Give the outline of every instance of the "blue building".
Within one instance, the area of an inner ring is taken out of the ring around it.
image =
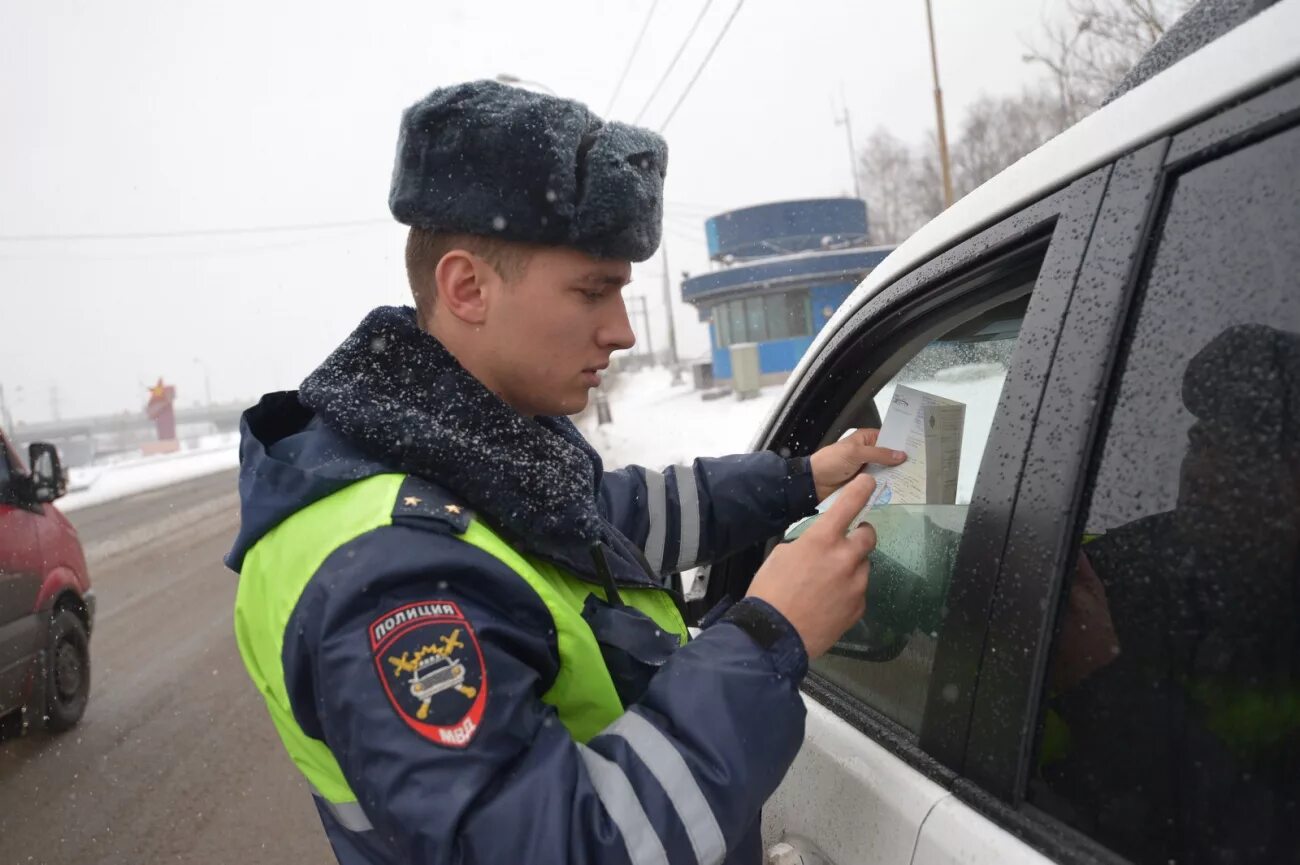
[[[829,198],[771,203],[723,213],[705,221],[708,249],[715,270],[683,280],[682,299],[696,306],[701,320],[709,323],[714,379],[727,381],[732,377],[729,347],[737,343],[758,343],[760,372],[765,383],[784,381],[835,310],[854,288],[894,247],[867,247],[867,213],[864,201],[848,198]]]

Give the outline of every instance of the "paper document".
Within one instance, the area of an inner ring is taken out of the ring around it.
[[[902,385],[897,384],[877,440],[877,446],[906,452],[907,460],[897,467],[869,466],[866,470],[876,478],[877,488],[867,505],[850,523],[850,530],[866,521],[868,512],[874,507],[892,504],[955,504],[966,404]],[[784,539],[791,540],[799,535],[816,519],[816,515],[790,527]],[[823,513],[837,497],[837,492],[817,507]]]
[[[867,470],[876,477],[877,487],[868,507],[896,502],[907,504],[955,504],[965,413],[965,404],[899,384],[895,389],[877,442],[878,446],[904,451],[908,458],[903,464],[893,467],[871,466]]]

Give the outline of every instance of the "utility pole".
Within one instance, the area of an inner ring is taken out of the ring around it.
[[[943,106],[942,92],[940,84],[935,37],[931,4],[931,0],[926,0],[926,7],[932,68],[934,83],[934,94],[938,131],[938,136],[945,208],[950,207],[953,202],[953,191]]]
[[[669,274],[669,264],[666,237],[661,242],[662,264],[662,277],[663,299],[668,328],[669,360],[672,371],[671,385],[678,385],[682,383],[682,378],[677,348],[672,301],[672,289]]]
[[[862,199],[854,142],[851,127],[851,117],[848,110],[846,100],[844,100],[842,91],[843,114],[835,116],[835,125],[845,127],[850,163],[850,167],[855,198]]]
[[[50,405],[52,418],[56,422],[61,420],[60,407],[60,398],[57,384],[51,384],[49,392]]]

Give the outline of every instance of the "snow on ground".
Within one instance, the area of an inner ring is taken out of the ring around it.
[[[612,423],[597,427],[595,412],[590,410],[577,419],[580,429],[601,455],[608,469],[634,464],[658,469],[673,464],[687,463],[697,456],[718,456],[746,451],[755,432],[780,395],[782,386],[764,387],[758,397],[740,401],[731,395],[707,402],[688,384],[671,386],[671,373],[661,368],[621,374],[609,395]]]
[[[205,436],[185,444],[180,452],[148,457],[125,457],[120,455],[87,466],[71,468],[69,472],[69,494],[57,501],[58,508],[65,512],[123,498],[238,466],[238,433]]]

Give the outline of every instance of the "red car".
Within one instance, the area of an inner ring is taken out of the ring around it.
[[[74,527],[51,503],[66,491],[66,478],[54,446],[36,442],[29,447],[30,471],[0,431],[0,731],[20,732],[35,718],[43,717],[47,730],[65,731],[79,722],[87,706],[90,682],[89,638],[96,606],[81,545]]]

